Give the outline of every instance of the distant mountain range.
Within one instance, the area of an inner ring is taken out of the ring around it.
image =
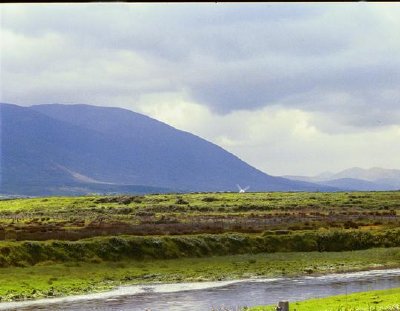
[[[205,191],[237,191],[236,185],[249,186],[251,191],[328,191],[337,189],[329,186],[271,176],[249,165],[237,157],[218,146],[192,134],[178,130],[166,124],[132,111],[118,108],[98,107],[86,105],[64,105],[56,104],[25,107],[9,104],[1,104],[1,185],[0,194],[25,195],[70,195],[90,193],[131,193]]]
[[[283,177],[293,180],[305,181],[338,188],[345,190],[373,191],[388,190],[400,190],[400,170],[396,169],[385,169],[376,167],[368,169],[359,168],[358,166],[353,168],[350,168],[337,173],[325,172],[312,177],[302,176],[292,176],[288,175]]]

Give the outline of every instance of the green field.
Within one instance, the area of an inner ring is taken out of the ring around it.
[[[293,231],[313,231],[321,229],[331,230],[336,229],[378,230],[399,228],[400,220],[399,210],[400,192],[327,193],[220,193],[174,194],[103,197],[97,196],[75,197],[57,197],[26,199],[20,199],[0,201],[0,240],[76,240],[98,236],[121,235],[174,235],[207,233],[216,234],[227,232],[252,233],[274,232],[284,230]]]
[[[308,300],[301,302],[295,302],[290,304],[290,310],[297,311],[400,311],[400,288],[384,290],[357,293],[345,295],[332,296],[327,298],[315,299]],[[267,306],[265,307],[256,307],[245,309],[251,311],[275,311],[275,306]]]
[[[383,268],[400,267],[400,191],[387,192],[313,193],[211,193],[108,196],[54,197],[4,200],[0,202],[0,296],[2,301],[63,295],[109,289],[117,285],[148,282],[171,282],[228,279],[263,276],[315,274]]]

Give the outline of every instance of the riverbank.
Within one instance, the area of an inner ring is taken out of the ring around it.
[[[115,310],[133,310],[137,311],[150,310],[170,310],[183,311],[190,310],[195,311],[216,310],[220,311],[247,310],[245,306],[256,306],[262,304],[268,305],[273,304],[282,299],[282,294],[288,300],[292,302],[325,297],[375,290],[381,290],[395,288],[400,286],[400,269],[384,269],[358,272],[339,273],[317,276],[283,277],[267,278],[254,278],[225,281],[190,282],[148,284],[141,284],[125,286],[121,286],[109,291],[63,297],[0,303],[0,310],[29,311],[45,308],[50,311],[65,310],[75,311],[96,310],[102,311]],[[354,311],[353,309],[349,310],[340,309],[340,311]],[[367,311],[378,311],[373,309]]]
[[[0,301],[12,301],[50,297],[57,297],[109,290],[121,285],[152,283],[191,282],[242,279],[240,278],[313,275],[400,267],[400,248],[382,248],[357,251],[337,252],[302,252],[263,254],[253,254],[199,258],[186,258],[163,260],[128,260],[104,262],[100,260],[91,262],[67,262],[63,263],[43,262],[33,266],[0,268]]]
[[[343,295],[333,296],[325,298],[316,299],[312,299],[300,302],[295,302],[290,304],[290,309],[297,311],[374,311],[400,311],[400,288],[393,288],[395,289],[384,290],[380,290]],[[248,311],[275,311],[275,306],[264,306],[260,307],[247,308]]]

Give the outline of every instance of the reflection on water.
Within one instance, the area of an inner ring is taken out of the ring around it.
[[[274,304],[280,300],[297,301],[312,298],[363,291],[400,287],[400,268],[390,270],[382,270],[314,277],[264,279],[257,279],[234,281],[189,283],[127,286],[119,288],[111,292],[62,298],[48,299],[32,302],[8,303],[0,303],[0,310],[22,310],[26,311],[37,310],[99,310],[103,311],[114,310],[150,310],[154,311],[163,310],[182,310],[204,311],[223,306],[233,308],[241,306],[250,306],[266,304]]]

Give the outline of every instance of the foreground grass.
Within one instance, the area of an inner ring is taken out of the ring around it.
[[[187,258],[164,260],[127,260],[112,262],[83,263],[69,262],[55,264],[43,262],[35,266],[23,267],[12,267],[0,268],[0,301],[7,301],[59,296],[107,290],[119,285],[144,283],[222,280],[255,277],[293,276],[309,274],[321,274],[362,270],[400,267],[400,248],[392,248],[388,249],[373,249],[360,251],[319,253],[315,252],[284,253],[225,256],[202,258]]]
[[[400,288],[396,288],[394,289],[373,291],[357,293],[346,295],[341,295],[318,299],[313,299],[300,302],[290,303],[290,309],[294,311],[370,311],[400,311]],[[265,307],[256,307],[247,309],[245,310],[258,311],[275,311],[275,306],[267,306]]]

